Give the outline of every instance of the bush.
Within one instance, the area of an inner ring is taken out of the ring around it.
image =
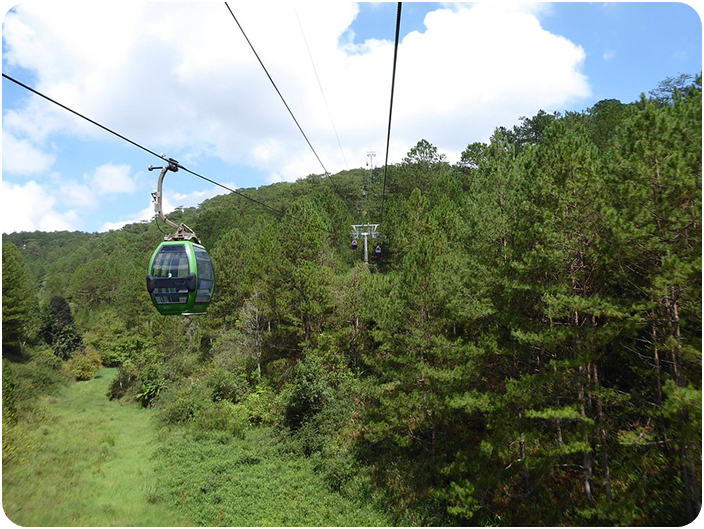
[[[224,400],[228,400],[235,403],[242,401],[249,392],[249,385],[244,372],[234,373],[222,368],[217,368],[212,371],[208,377],[207,385],[212,386],[212,400],[216,402]]]
[[[90,380],[95,376],[102,366],[102,359],[99,353],[91,346],[87,346],[76,353],[74,357],[67,362],[67,367],[77,380]]]
[[[170,354],[162,368],[166,380],[171,381],[178,381],[190,377],[196,373],[200,367],[197,355],[182,351],[176,351]]]
[[[244,406],[225,401],[208,403],[194,419],[193,426],[197,433],[202,433],[214,431],[222,431],[240,439],[244,437],[244,432],[248,426],[247,414]]]
[[[286,384],[292,382],[293,364],[288,358],[281,358],[267,363],[264,368],[263,379],[264,380],[273,387],[278,390],[282,389]]]
[[[29,361],[13,362],[6,359],[2,360],[2,416],[3,468],[15,460],[21,460],[31,449],[31,428],[28,429],[27,419],[31,417],[35,424],[45,419],[36,403],[40,395],[52,393],[58,387],[69,382],[71,378],[62,361],[57,358],[51,349],[28,350]]]
[[[138,377],[138,371],[132,361],[128,360],[123,363],[119,368],[117,374],[111,383],[108,392],[108,397],[111,399],[118,399],[123,397],[136,381]]]
[[[323,409],[329,397],[329,392],[323,364],[317,356],[309,356],[305,361],[297,363],[294,369],[294,384],[285,389],[285,425],[294,430],[298,429],[306,419],[313,416]]]
[[[13,404],[17,407],[24,407],[34,402],[39,395],[52,393],[58,387],[69,382],[72,378],[64,363],[56,357],[51,349],[47,348],[29,351],[29,362],[9,362],[3,359],[3,376],[11,376],[13,387],[12,391]]]
[[[157,407],[159,411],[160,419],[167,424],[178,424],[187,422],[198,416],[206,405],[210,400],[207,394],[209,389],[199,384],[191,384],[187,381],[181,381],[181,383],[172,385],[162,394]]]
[[[3,418],[5,418],[5,413],[15,414],[15,386],[16,386],[13,374],[13,370],[9,367],[9,362],[3,359],[2,362],[2,404]]]
[[[79,332],[76,325],[69,305],[65,298],[54,296],[47,307],[43,311],[43,324],[40,334],[47,344],[51,345],[56,355],[63,360],[70,359],[82,344],[82,337]]]
[[[120,337],[102,349],[104,365],[108,367],[117,367],[123,364],[127,361],[136,361],[140,359],[147,353],[150,348],[150,344],[144,339],[138,336],[132,335]]]
[[[151,408],[154,402],[166,387],[166,381],[157,367],[151,366],[141,373],[141,385],[140,390],[135,397],[145,408]]]
[[[246,396],[242,403],[250,423],[257,426],[272,426],[281,421],[282,411],[281,397],[266,385],[260,385],[251,393]]]

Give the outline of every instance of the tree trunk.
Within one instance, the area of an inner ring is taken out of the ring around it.
[[[597,365],[594,362],[593,367],[593,379],[597,394],[595,398],[596,402],[597,414],[601,446],[601,464],[603,468],[604,476],[605,493],[608,500],[612,499],[611,483],[610,479],[609,462],[607,444],[607,436],[604,421],[603,408],[600,397],[598,396],[599,382]]]
[[[684,387],[686,383],[682,363],[682,356],[681,333],[677,294],[674,286],[671,289],[671,303],[673,331],[675,342],[673,348],[673,359],[676,369],[676,382],[680,387]]]
[[[655,371],[657,390],[657,398],[656,402],[659,406],[662,401],[662,385],[660,363],[659,354],[656,313],[654,306],[651,310],[651,338],[653,346],[653,357],[655,365]]]
[[[583,453],[583,481],[585,497],[590,505],[594,505],[593,494],[593,487],[592,476],[593,472],[591,452],[586,448]],[[578,378],[579,382],[578,397],[580,404],[580,412],[582,417],[586,419],[586,406],[584,372],[584,367],[578,366]],[[583,439],[586,445],[590,444],[588,431],[585,429]]]

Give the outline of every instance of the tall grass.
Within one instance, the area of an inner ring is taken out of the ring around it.
[[[117,370],[105,367],[97,378],[64,386],[56,394],[38,398],[33,423],[25,423],[23,431],[27,447],[22,456],[3,466],[3,507],[6,515],[16,524],[27,526],[371,526],[391,525],[389,520],[372,505],[331,490],[313,461],[280,445],[270,427],[250,428],[235,437],[230,431],[176,428],[170,431],[159,427],[151,411],[130,403],[107,400],[107,389]]]
[[[6,515],[16,524],[27,526],[183,526],[185,519],[175,514],[174,509],[161,500],[152,454],[159,441],[159,432],[148,410],[109,401],[106,397],[107,387],[116,370],[104,369],[97,379],[73,384],[60,390],[56,395],[40,398],[39,406],[41,421],[26,425],[24,432],[27,449],[23,456],[3,466],[3,507]]]
[[[332,491],[326,483],[322,474],[316,472],[311,459],[293,453],[280,444],[271,428],[260,427],[246,430],[242,438],[219,432],[195,436],[176,429],[158,453],[160,481],[164,496],[179,505],[182,511],[189,514],[191,523],[200,526],[391,526],[390,520],[373,506]]]

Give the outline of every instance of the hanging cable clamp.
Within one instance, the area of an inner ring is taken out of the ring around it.
[[[162,152],[161,157],[169,164],[166,166],[156,167],[149,164],[148,170],[160,169],[161,171],[157,185],[157,191],[151,193],[154,205],[154,210],[158,217],[167,225],[177,230],[172,234],[166,235],[164,240],[193,240],[198,243],[199,239],[193,230],[184,224],[177,224],[168,219],[163,212],[162,202],[163,194],[162,189],[164,177],[168,171],[177,172],[179,168],[179,163],[175,159],[167,158]]]
[[[167,158],[163,153],[159,156],[169,163],[167,167],[149,165],[147,170],[151,171],[157,169],[161,170],[166,169],[167,171],[178,172],[180,165],[178,161],[172,158]]]
[[[164,159],[168,162],[168,170],[172,171],[173,172],[178,172],[180,164],[176,160],[172,158],[167,158],[162,152],[161,157]]]

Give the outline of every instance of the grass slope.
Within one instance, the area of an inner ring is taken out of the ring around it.
[[[151,411],[106,399],[107,389],[116,369],[102,369],[100,376],[90,381],[71,384],[52,397],[43,397],[31,423],[26,425],[25,457],[3,468],[2,500],[5,513],[11,521],[24,526],[374,526],[391,525],[387,518],[358,492],[351,498],[330,490],[310,459],[288,451],[277,443],[271,430],[263,428],[249,429],[241,439],[221,432],[196,437],[183,431],[159,429]]]
[[[5,514],[17,525],[31,526],[184,526],[185,520],[177,515],[172,507],[159,501],[153,454],[160,436],[150,411],[108,400],[106,396],[108,386],[115,373],[116,369],[103,369],[100,376],[90,381],[71,384],[56,396],[43,398],[41,420],[27,434],[27,455],[21,462],[3,469],[2,497]]]
[[[360,486],[350,496],[331,491],[321,475],[315,471],[313,460],[288,451],[277,442],[274,433],[268,428],[255,428],[246,431],[241,439],[219,434],[196,437],[189,435],[178,435],[176,431],[159,452],[161,481],[164,495],[181,506],[182,511],[189,513],[190,520],[195,526],[385,526],[392,525],[389,519]]]

